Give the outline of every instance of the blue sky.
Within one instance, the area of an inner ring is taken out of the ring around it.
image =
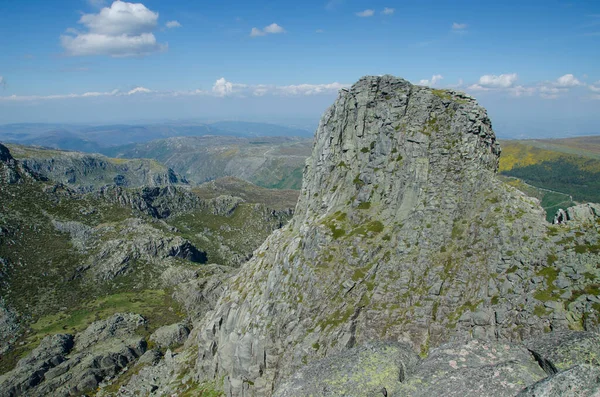
[[[499,135],[521,137],[600,133],[600,1],[508,0],[503,1],[459,0],[369,1],[336,0],[276,1],[165,1],[149,0],[138,3],[89,0],[0,1],[0,123],[25,122],[108,122],[202,118],[230,118],[285,122],[289,118],[316,119],[334,99],[340,87],[351,84],[364,75],[394,74],[415,83],[467,91],[487,107]]]

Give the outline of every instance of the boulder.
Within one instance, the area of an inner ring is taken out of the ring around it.
[[[412,372],[419,362],[419,357],[412,351],[411,347],[405,344],[389,342],[370,343],[334,354],[324,359],[316,361],[302,368],[289,379],[277,388],[274,397],[333,396],[353,396],[357,397],[381,395],[383,389],[387,393],[393,393],[398,390],[401,384]]]
[[[150,340],[154,342],[158,347],[163,348],[172,348],[183,344],[187,339],[190,333],[190,330],[186,324],[182,323],[177,323],[175,324],[167,325],[159,328],[150,336]]]

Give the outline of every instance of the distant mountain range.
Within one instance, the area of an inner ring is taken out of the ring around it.
[[[305,129],[266,123],[235,121],[220,121],[210,123],[188,122],[176,122],[132,125],[126,124],[97,125],[28,123],[0,125],[0,141],[28,145],[36,145],[60,149],[90,152],[102,152],[107,148],[123,145],[147,142],[154,140],[180,136],[198,136],[211,135],[245,137],[249,138],[261,136],[312,137],[313,132]]]

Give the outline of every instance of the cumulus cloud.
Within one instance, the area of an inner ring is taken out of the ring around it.
[[[255,37],[264,36],[268,34],[276,34],[285,33],[285,29],[276,23],[273,23],[261,29],[254,27],[251,30],[250,36]]]
[[[166,49],[167,45],[159,44],[152,32],[157,26],[159,14],[150,10],[140,3],[130,3],[122,1],[114,1],[111,6],[102,8],[98,13],[85,14],[79,19],[78,23],[84,26],[88,31],[83,32],[70,28],[61,37],[61,43],[67,54],[73,56],[98,55],[106,55],[114,57],[141,56]]]
[[[357,16],[362,17],[370,17],[374,15],[374,10],[370,9],[366,9],[366,10],[359,12],[356,13]]]
[[[454,22],[452,25],[452,30],[457,31],[464,31],[466,28],[467,30],[468,25],[464,23],[458,23]]]
[[[170,21],[166,22],[165,26],[170,29],[173,28],[178,28],[183,26],[177,21],[175,20],[172,21]]]
[[[225,96],[229,95],[233,93],[233,85],[232,83],[225,80],[225,78],[221,78],[217,80],[213,86],[212,91],[215,95],[220,96]]]
[[[600,93],[600,81],[597,82],[593,84],[588,86],[589,89],[593,92],[595,92]],[[0,82],[2,80],[1,76],[0,78]]]
[[[485,75],[481,76],[479,80],[477,85],[484,88],[508,88],[512,86],[518,78],[518,76],[515,72],[510,74],[492,75]]]
[[[443,76],[439,74],[436,74],[435,76],[434,74],[430,80],[426,79],[423,79],[419,81],[420,86],[421,85],[430,86],[434,86],[440,81],[443,79]]]
[[[0,76],[0,87],[1,87],[5,88],[7,83],[6,82],[5,78],[2,76]]]
[[[382,12],[382,14],[386,15],[390,15],[394,14],[395,10],[394,8],[385,7]]]
[[[582,83],[572,74],[565,74],[557,79],[555,83],[556,86],[561,87],[572,87],[582,85]]]

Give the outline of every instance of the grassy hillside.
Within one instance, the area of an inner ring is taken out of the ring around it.
[[[525,183],[517,187],[529,194],[540,199],[548,214],[548,219],[552,218],[557,209],[567,207],[575,202],[600,202],[600,136],[548,140],[533,140],[507,141],[501,142],[502,148],[499,170],[502,175],[519,179]],[[520,184],[513,180],[510,184]]]
[[[200,184],[220,177],[231,176],[243,179],[263,187],[281,189],[301,189],[302,175],[306,159],[310,155],[312,148],[312,140],[308,139],[277,137],[243,138],[216,136],[204,136],[202,137],[179,137],[114,148],[105,151],[106,155],[122,158],[146,158],[158,160],[192,182]]]

